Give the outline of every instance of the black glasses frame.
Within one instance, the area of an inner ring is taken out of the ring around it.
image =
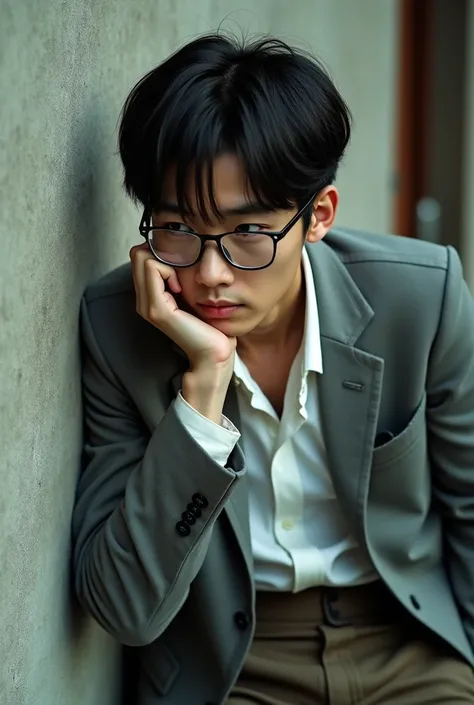
[[[263,231],[259,234],[266,235],[272,239],[273,243],[273,254],[271,260],[268,264],[258,267],[250,267],[238,265],[233,262],[226,253],[226,249],[222,244],[222,240],[225,236],[235,234],[236,231],[231,231],[215,235],[203,235],[198,233],[190,232],[188,233],[200,239],[200,249],[198,255],[192,263],[188,264],[171,264],[159,257],[153,249],[150,236],[154,230],[167,230],[164,228],[150,225],[151,213],[149,209],[145,209],[139,226],[139,232],[145,239],[153,256],[161,263],[174,268],[187,268],[195,265],[202,257],[204,250],[204,246],[207,241],[213,241],[217,243],[220,252],[229,264],[237,269],[254,271],[264,269],[272,265],[275,259],[278,242],[282,240],[300,219],[315,200],[317,194],[314,194],[311,198],[292,218],[284,228],[279,231]]]

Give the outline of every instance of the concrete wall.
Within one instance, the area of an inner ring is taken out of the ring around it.
[[[120,191],[121,175],[115,149],[117,116],[126,93],[137,78],[185,39],[214,27],[231,12],[226,24],[254,31],[275,31],[291,39],[300,35],[324,53],[356,115],[356,134],[341,185],[346,193],[343,220],[377,229],[386,227],[389,221],[387,161],[391,142],[390,99],[382,105],[378,97],[393,75],[393,3],[363,0],[342,2],[299,2],[300,14],[293,12],[294,4],[267,0],[141,0],[120,3],[109,0],[0,0],[0,235],[0,480],[0,705],[105,705],[118,703],[118,651],[102,631],[71,608],[69,589],[69,525],[80,454],[81,428],[77,318],[79,297],[88,281],[126,259],[129,246],[136,241],[138,215]],[[366,70],[375,76],[373,84],[367,77]]]
[[[117,117],[125,94],[138,77],[187,37],[215,26],[228,13],[251,2],[150,0],[137,2],[36,0],[3,0],[0,9],[1,94],[0,225],[0,443],[1,453],[0,534],[0,705],[105,705],[115,703],[117,653],[107,637],[91,623],[74,615],[70,608],[68,578],[69,525],[80,450],[80,395],[78,379],[77,316],[79,297],[86,283],[127,257],[128,248],[136,239],[138,215],[121,194],[119,164],[114,154]],[[235,19],[262,31],[267,28],[266,4],[251,15],[236,12]]]
[[[292,2],[277,0],[271,20],[271,30],[286,39],[316,52],[329,68],[335,82],[352,111],[354,119],[352,140],[338,178],[341,200],[338,223],[380,232],[393,231],[393,218],[392,207],[393,191],[396,82],[398,58],[397,52],[399,0],[313,0],[309,2]]]
[[[467,94],[466,117],[466,155],[464,181],[464,195],[463,234],[461,251],[466,278],[474,296],[474,0],[470,0],[468,5],[469,11],[467,31],[468,35],[467,47],[468,51],[468,61],[466,77]]]

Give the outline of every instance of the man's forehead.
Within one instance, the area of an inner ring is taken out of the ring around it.
[[[247,215],[263,213],[268,213],[271,209],[261,204],[255,199],[248,198],[243,196],[230,199],[222,199],[222,201],[216,201],[217,210],[221,217],[228,217],[240,215]],[[155,212],[163,212],[183,215],[188,217],[199,214],[199,210],[196,199],[185,199],[189,206],[180,205],[177,197],[172,195],[160,199],[155,207]],[[211,205],[210,199],[206,199],[204,203],[207,212],[211,213],[214,210]]]
[[[219,221],[232,217],[258,215],[274,213],[276,209],[274,205],[268,205],[262,193],[258,195],[241,160],[234,154],[222,154],[209,164],[205,163],[199,166],[194,163],[183,169],[182,165],[174,164],[165,170],[164,177],[160,184],[160,198],[153,209],[155,213],[164,212],[195,220],[201,219],[208,223]],[[270,198],[268,202],[273,202],[276,198]]]
[[[215,217],[226,217],[234,215],[268,212],[269,208],[264,206],[254,193],[242,161],[235,154],[225,153],[215,158],[212,162],[200,164],[192,163],[182,171],[182,165],[172,164],[165,172],[161,186],[161,196],[155,210],[166,210],[184,215],[203,214],[211,214]]]

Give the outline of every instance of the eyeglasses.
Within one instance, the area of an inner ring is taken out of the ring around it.
[[[315,194],[296,214],[282,230],[276,232],[264,231],[238,231],[228,232],[217,235],[203,235],[195,233],[180,223],[179,229],[150,226],[151,212],[145,208],[139,227],[140,234],[145,238],[152,253],[159,262],[177,268],[183,268],[192,266],[200,260],[203,254],[204,246],[207,241],[215,241],[224,257],[233,267],[244,270],[256,270],[263,269],[271,265],[274,261],[278,242],[284,238],[312,204],[315,198]]]

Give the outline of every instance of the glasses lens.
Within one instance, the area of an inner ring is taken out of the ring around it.
[[[149,243],[152,250],[159,259],[168,264],[176,266],[184,266],[192,264],[197,260],[200,250],[200,239],[196,236],[189,233],[165,229],[153,229],[149,235]]]
[[[275,245],[272,237],[266,234],[258,233],[237,232],[225,236],[221,242],[227,257],[235,264],[242,267],[251,268],[257,268],[264,267],[270,264],[273,258]]]

